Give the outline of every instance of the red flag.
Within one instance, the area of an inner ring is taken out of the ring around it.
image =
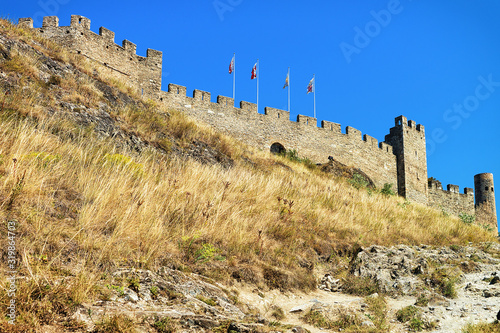
[[[233,55],[233,57],[230,64],[229,69],[229,74],[232,74],[234,70],[235,64],[235,58]]]
[[[314,85],[314,79],[315,78],[311,79],[307,87],[307,94],[311,93],[312,91],[313,93]]]
[[[257,76],[257,64],[256,62],[252,69],[251,78],[252,80],[256,78]]]

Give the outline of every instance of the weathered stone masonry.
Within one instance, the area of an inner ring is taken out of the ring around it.
[[[306,156],[315,161],[325,161],[330,154],[343,164],[352,164],[353,160],[357,160],[357,166],[370,176],[377,186],[382,186],[386,183],[396,183],[396,158],[392,151],[392,147],[384,143],[378,144],[377,140],[367,135],[362,139],[361,132],[351,127],[347,127],[346,134],[341,133],[340,125],[324,121],[319,129],[316,124],[316,119],[299,115],[297,122],[289,121],[290,116],[287,111],[266,107],[265,114],[258,114],[256,104],[242,101],[239,108],[235,108],[233,98],[217,96],[217,103],[210,102],[210,93],[195,90],[192,98],[186,96],[186,87],[170,84],[168,91],[160,93],[160,99],[170,107],[182,110],[190,115],[223,131],[232,135],[245,142],[260,148],[270,149],[272,143],[278,143],[287,149],[296,149],[302,156]]]
[[[151,96],[161,90],[162,64],[162,52],[150,49],[147,50],[147,57],[141,57],[136,54],[136,45],[128,40],[124,40],[121,47],[114,42],[115,33],[103,27],[99,28],[99,35],[90,30],[90,19],[77,15],[72,15],[70,26],[64,27],[59,27],[59,20],[56,16],[44,17],[42,28],[37,29],[41,35],[54,41],[105,66],[112,70],[115,76],[119,79],[127,81],[132,86],[137,88],[139,93],[143,93],[144,95]],[[19,19],[19,25],[29,28],[33,28],[33,20],[30,18]]]
[[[146,57],[136,56],[136,45],[124,39],[121,46],[114,43],[114,32],[101,27],[98,35],[90,30],[90,19],[72,14],[70,27],[60,27],[56,16],[44,17],[42,28],[37,28],[40,34],[107,67],[118,79],[124,79],[141,94],[158,101],[171,108],[178,109],[199,120],[246,143],[262,149],[277,151],[292,149],[316,162],[325,162],[328,156],[332,156],[341,163],[358,167],[370,177],[378,188],[389,182],[397,187],[398,194],[409,200],[441,209],[455,215],[462,213],[474,214],[476,207],[485,205],[489,207],[488,214],[496,220],[496,213],[493,180],[492,174],[480,174],[475,176],[476,204],[472,188],[466,188],[462,195],[457,185],[448,185],[446,191],[442,189],[441,183],[437,181],[428,182],[425,131],[424,127],[402,116],[396,117],[394,126],[382,142],[349,126],[342,133],[340,124],[322,120],[320,128],[315,118],[299,115],[296,121],[290,121],[290,115],[287,111],[266,107],[264,114],[258,113],[256,104],[240,101],[240,108],[234,107],[234,99],[217,95],[217,102],[213,103],[209,92],[194,90],[192,97],[187,96],[186,87],[169,83],[168,91],[161,91],[162,52],[148,49]],[[19,19],[19,25],[25,28],[33,28],[33,20],[28,18]]]

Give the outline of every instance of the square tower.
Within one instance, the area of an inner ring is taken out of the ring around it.
[[[390,129],[390,134],[386,135],[385,142],[393,147],[393,151],[397,158],[397,166],[398,194],[411,201],[427,205],[428,201],[427,193],[428,189],[426,152],[426,144],[424,127],[421,125],[416,125],[415,121],[408,121],[405,116],[400,116],[395,119],[395,127]]]

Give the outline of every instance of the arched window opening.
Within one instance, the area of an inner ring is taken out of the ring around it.
[[[272,144],[270,149],[271,153],[276,154],[285,154],[286,152],[286,151],[285,147],[281,144],[277,142],[276,142]]]

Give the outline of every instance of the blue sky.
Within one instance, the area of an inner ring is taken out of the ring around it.
[[[428,172],[445,185],[449,183],[473,188],[473,174],[492,171],[500,183],[499,148],[498,137],[500,98],[500,2],[496,0],[406,0],[310,1],[218,0],[146,1],[43,0],[39,1],[6,1],[2,3],[0,14],[15,21],[20,17],[35,17],[35,26],[41,26],[41,16],[58,15],[61,25],[69,25],[71,13],[91,18],[91,30],[97,32],[101,25],[117,33],[115,39],[119,45],[124,38],[136,43],[139,55],[145,55],[147,47],[163,51],[163,90],[170,83],[186,85],[189,95],[194,88],[212,92],[212,102],[219,95],[232,96],[232,77],[227,73],[231,56],[236,52],[236,100],[256,101],[256,82],[250,80],[251,67],[260,58],[260,83],[259,112],[263,113],[264,106],[287,109],[287,94],[283,87],[288,67],[291,67],[291,106],[292,120],[299,114],[313,116],[313,96],[305,94],[311,75],[316,74],[317,119],[341,123],[344,132],[346,126],[351,126],[382,141],[394,123],[394,118],[402,114],[425,126],[428,145]]]

